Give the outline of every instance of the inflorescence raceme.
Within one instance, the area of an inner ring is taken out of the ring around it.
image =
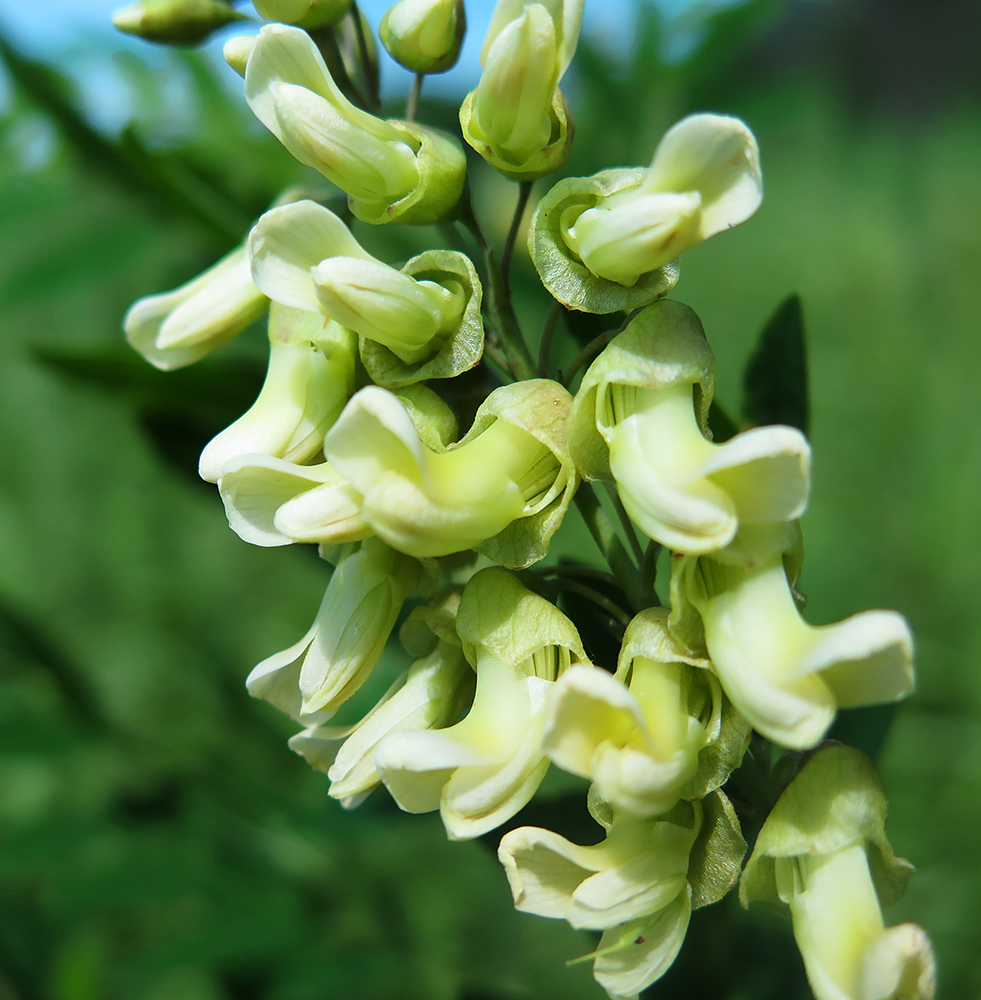
[[[763,196],[758,147],[748,126],[733,117],[697,113],[669,128],[648,164],[558,181],[538,199],[528,231],[529,253],[558,314],[570,310],[608,316],[609,329],[558,380],[532,358],[511,304],[507,271],[532,184],[563,166],[573,140],[572,112],[559,86],[577,47],[583,0],[498,0],[483,49],[481,81],[459,109],[462,138],[485,162],[519,185],[517,215],[500,259],[484,240],[467,188],[465,143],[413,120],[423,79],[455,64],[465,28],[463,0],[400,0],[383,17],[379,34],[390,55],[417,75],[405,121],[377,117],[375,45],[351,0],[255,0],[269,25],[225,45],[253,113],[295,158],[330,181],[330,192],[285,190],[236,249],[185,286],[135,302],[123,321],[129,343],[165,371],[195,363],[268,313],[269,370],[256,404],[205,447],[198,471],[217,485],[232,529],[255,546],[314,544],[335,569],[308,634],[253,668],[247,687],[298,722],[290,747],[328,777],[330,795],[352,809],[381,784],[407,813],[438,810],[451,840],[481,837],[507,823],[535,794],[550,765],[587,780],[597,843],[583,847],[547,829],[509,824],[498,851],[518,908],[601,933],[592,958],[595,978],[612,998],[632,998],[665,973],[682,946],[692,909],[715,903],[738,884],[743,905],[761,899],[787,909],[817,1000],[925,1000],[933,995],[933,956],[926,932],[914,924],[885,927],[881,914],[903,891],[912,867],[892,853],[884,832],[885,796],[873,766],[859,751],[823,741],[838,709],[892,702],[913,690],[911,636],[901,615],[876,609],[824,627],[804,621],[796,586],[803,555],[800,527],[810,488],[810,447],[799,429],[755,426],[714,444],[709,426],[715,361],[696,313],[667,296],[679,278],[678,255],[754,214]],[[157,42],[192,43],[241,16],[221,0],[146,0],[116,14],[117,27]],[[434,246],[399,266],[369,253],[335,211],[339,187],[351,216],[370,226],[434,224],[469,228],[481,254]],[[734,775],[752,744],[755,756],[786,748],[771,784],[768,812],[748,863]],[[370,676],[399,621],[411,664],[361,720],[338,726],[333,718]],[[591,604],[621,648],[616,662],[592,662],[575,623],[550,600],[564,587]],[[556,536],[575,501],[611,572],[570,560]],[[479,365],[487,388],[462,436],[447,383]],[[662,547],[671,554],[670,606],[653,593],[653,570]],[[594,492],[601,481],[623,521],[621,538]]]

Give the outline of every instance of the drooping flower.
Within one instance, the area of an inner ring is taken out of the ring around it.
[[[546,721],[545,748],[553,762],[565,770],[591,779],[599,796],[620,812],[651,818],[669,811],[680,798],[699,799],[725,782],[732,769],[738,765],[749,738],[749,730],[724,699],[718,683],[705,660],[691,656],[673,640],[666,626],[667,609],[654,607],[636,616],[626,630],[615,677],[600,668],[578,665],[569,668],[555,684]]]
[[[300,29],[272,23],[261,30],[249,54],[245,74],[245,97],[255,115],[301,163],[313,167],[348,194],[352,213],[365,221],[376,223],[397,221],[426,224],[441,220],[454,208],[462,192],[466,161],[458,144],[448,136],[414,123],[382,120],[356,107],[340,92],[312,38]]]
[[[247,412],[213,439],[203,450],[199,464],[199,475],[208,482],[218,482],[227,463],[244,455],[263,455],[289,462],[305,462],[322,451],[323,436],[339,414],[354,388],[356,342],[353,334],[335,325],[325,332],[321,316],[274,304],[270,311],[269,327],[270,355],[266,378],[257,400]]]
[[[524,588],[512,574],[500,569],[483,569],[466,584],[456,624],[465,655],[476,671],[476,689],[471,709],[462,721],[444,730],[402,731],[385,738],[377,748],[374,765],[398,805],[407,812],[428,812],[438,808],[450,839],[467,839],[482,835],[508,819],[530,800],[549,766],[542,745],[545,704],[552,682],[573,662],[587,659],[573,623],[547,601]]]
[[[894,611],[870,610],[831,625],[811,626],[801,618],[792,589],[802,557],[799,530],[795,524],[744,528],[727,550],[700,557],[688,556],[674,560],[672,587],[673,615],[685,604],[696,608],[704,629],[705,646],[726,695],[757,731],[780,745],[797,749],[811,748],[822,739],[834,717],[836,709],[884,703],[904,697],[913,689],[912,639],[905,619]]]
[[[810,448],[799,430],[782,425],[748,429],[720,445],[711,441],[707,421],[714,385],[714,359],[696,315],[688,306],[664,299],[645,309],[610,343],[588,369],[577,392],[570,421],[570,451],[586,478],[614,478],[621,500],[632,521],[650,537],[679,553],[701,553],[721,549],[731,541],[740,525],[787,521],[799,517],[806,505],[809,491]]]
[[[902,897],[913,866],[894,855],[884,834],[886,799],[872,763],[855,749],[838,745],[825,747],[812,756],[783,793],[764,824],[741,881],[740,896],[744,906],[757,899],[789,908],[809,982],[817,1000],[931,1000],[934,993],[934,958],[929,936],[917,925],[908,923],[886,928],[881,911]]]

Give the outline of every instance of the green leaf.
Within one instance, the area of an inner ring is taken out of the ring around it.
[[[796,295],[791,295],[779,307],[765,326],[755,350],[748,363],[743,380],[744,393],[743,408],[746,417],[753,425],[784,424],[796,427],[807,435],[809,422],[809,406],[805,338],[801,299]]]

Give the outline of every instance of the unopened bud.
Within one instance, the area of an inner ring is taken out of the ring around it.
[[[404,67],[418,73],[441,73],[452,67],[457,61],[466,29],[466,21],[463,0],[401,0],[385,12],[379,27],[379,36],[390,55]]]
[[[426,353],[433,338],[458,326],[465,305],[463,291],[458,284],[454,292],[432,281],[419,281],[381,262],[349,257],[333,257],[324,260],[313,268],[311,273],[324,312],[342,325],[371,340],[383,344],[404,361],[411,363]]]
[[[113,24],[118,30],[153,42],[176,45],[192,45],[204,42],[216,30],[235,20],[245,20],[245,16],[232,9],[228,4],[217,0],[142,0],[113,14]]]
[[[233,36],[226,42],[223,48],[223,57],[228,65],[240,76],[244,78],[248,61],[255,44],[255,37],[250,35]]]
[[[314,29],[336,24],[350,9],[352,0],[253,0],[253,5],[259,15],[267,20],[296,25],[305,29]]]

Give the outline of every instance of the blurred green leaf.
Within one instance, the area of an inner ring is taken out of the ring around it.
[[[783,424],[796,427],[807,435],[809,424],[809,399],[804,325],[800,296],[792,295],[781,304],[767,323],[745,370],[743,384],[744,391],[743,410],[747,419],[754,425]]]

